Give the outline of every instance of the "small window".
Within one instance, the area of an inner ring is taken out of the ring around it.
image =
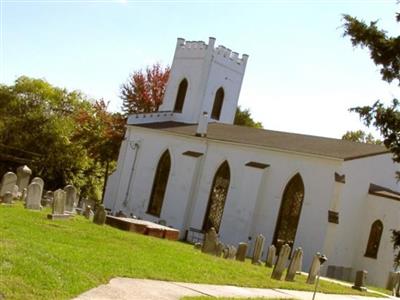
[[[164,198],[168,181],[170,170],[171,164],[171,160],[170,155],[168,150],[166,150],[161,157],[157,166],[155,175],[147,213],[158,217],[160,216]]]
[[[174,112],[182,113],[184,102],[188,86],[188,81],[185,79],[183,79],[179,85],[178,91],[176,99],[174,108]]]
[[[375,258],[376,260],[378,252],[381,238],[383,230],[383,224],[380,220],[376,220],[371,226],[371,228],[369,237],[366,251],[365,255],[366,257]]]
[[[223,104],[224,96],[224,91],[222,87],[221,87],[217,90],[214,102],[212,111],[211,116],[212,119],[219,120],[220,118],[222,108]]]

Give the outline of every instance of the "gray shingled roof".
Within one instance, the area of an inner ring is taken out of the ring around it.
[[[383,146],[353,142],[337,139],[307,135],[283,132],[233,125],[217,123],[209,123],[207,133],[207,139],[237,143],[247,145],[257,146],[301,153],[318,155],[340,159],[347,160],[388,153],[389,151]],[[197,124],[188,124],[176,122],[161,122],[159,123],[153,123],[138,125],[137,126],[155,129],[176,134],[191,136],[195,136]]]

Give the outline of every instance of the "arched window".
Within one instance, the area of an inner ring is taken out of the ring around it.
[[[370,233],[366,250],[365,255],[367,257],[373,258],[377,258],[380,242],[383,230],[383,224],[380,220],[376,220],[371,226]]]
[[[170,154],[167,149],[162,155],[158,163],[155,175],[151,194],[147,212],[148,213],[159,217],[160,215],[163,202],[167,185],[168,180],[171,166],[171,161]]]
[[[227,195],[230,182],[230,169],[227,160],[221,164],[216,173],[214,177],[210,192],[208,204],[203,224],[203,230],[208,231],[213,226],[217,232],[219,231]]]
[[[182,113],[184,102],[188,86],[188,81],[185,79],[184,79],[180,82],[177,95],[174,108],[174,112]]]
[[[219,120],[220,118],[222,108],[223,104],[224,96],[224,91],[222,87],[221,87],[217,90],[213,106],[211,116],[212,119]]]
[[[277,249],[278,254],[282,245],[287,244],[292,248],[294,243],[301,212],[304,196],[304,187],[303,180],[298,172],[287,184],[283,193],[281,205],[275,231],[273,242]]]

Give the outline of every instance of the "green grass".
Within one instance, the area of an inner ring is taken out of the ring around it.
[[[222,259],[203,254],[187,244],[149,237],[123,231],[107,226],[98,226],[80,216],[68,220],[52,221],[46,219],[47,210],[39,212],[24,209],[20,203],[11,207],[0,204],[0,298],[13,299],[68,299],[96,286],[106,283],[114,276],[200,283],[221,284],[265,288],[281,288],[313,291],[313,286],[305,284],[305,276],[300,276],[292,283],[270,279],[271,269],[252,265],[248,262],[244,263]],[[320,281],[320,291],[327,293],[366,294],[339,285]]]

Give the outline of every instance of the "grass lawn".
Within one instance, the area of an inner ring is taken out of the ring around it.
[[[114,276],[200,283],[225,284],[254,287],[295,289],[312,291],[314,286],[305,284],[305,276],[297,276],[297,282],[290,283],[270,279],[271,269],[252,265],[248,262],[244,263],[221,259],[201,253],[188,244],[149,237],[123,231],[107,226],[99,226],[80,216],[76,216],[71,220],[52,221],[45,219],[49,210],[39,211],[26,210],[19,203],[11,207],[0,204],[0,298],[13,299],[68,299],[96,286],[106,283]],[[365,294],[349,288],[326,282],[320,282],[320,291],[328,293]]]

